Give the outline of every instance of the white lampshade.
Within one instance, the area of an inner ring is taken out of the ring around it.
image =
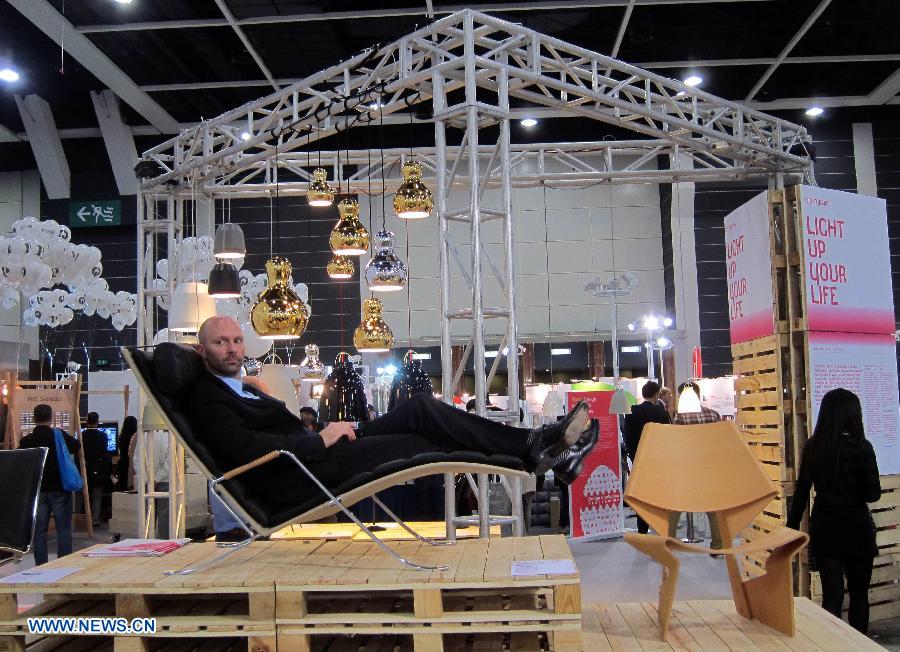
[[[208,288],[205,283],[193,282],[181,283],[176,289],[172,298],[168,316],[169,320],[168,327],[171,331],[186,332],[198,332],[200,325],[207,319],[216,315],[215,299],[208,294]]]
[[[677,411],[679,414],[688,413],[697,413],[701,412],[701,403],[699,395],[696,392],[693,387],[688,386],[684,388],[678,400]]]
[[[158,430],[166,430],[168,427],[161,414],[154,404],[149,401],[144,404],[141,421],[141,428],[143,431]]]
[[[300,407],[299,402],[293,382],[289,371],[284,365],[276,364],[264,364],[261,372],[259,376],[260,380],[268,387],[270,395],[284,402],[286,407],[293,413],[298,416]]]
[[[609,409],[609,414],[613,414],[622,415],[631,413],[631,403],[628,398],[627,392],[621,388],[617,388],[611,398]]]
[[[542,413],[544,417],[556,417],[564,415],[566,412],[564,403],[560,395],[555,389],[551,389],[547,394],[544,401],[542,409]]]

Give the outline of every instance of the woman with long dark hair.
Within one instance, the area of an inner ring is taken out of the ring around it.
[[[128,484],[129,478],[130,461],[129,454],[129,446],[132,436],[137,432],[137,421],[135,416],[127,416],[124,420],[117,441],[117,445],[119,456],[116,468],[117,481],[115,487],[115,491],[127,491],[129,488]]]
[[[795,496],[791,505],[787,525],[798,530],[810,496],[810,489],[815,488],[815,499],[810,517],[809,527],[811,556],[820,575],[823,594],[823,608],[840,618],[842,609],[845,575],[850,599],[848,618],[850,625],[862,633],[867,633],[869,616],[868,593],[874,558],[877,554],[874,523],[866,503],[876,502],[881,496],[879,473],[873,447],[865,437],[860,402],[855,393],[839,388],[827,392],[823,397],[813,435],[804,446]]]

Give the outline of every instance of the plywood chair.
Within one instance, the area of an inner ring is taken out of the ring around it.
[[[791,561],[808,542],[808,535],[785,527],[733,548],[733,538],[776,496],[777,491],[731,421],[698,425],[667,425],[652,423],[645,426],[625,494],[625,500],[657,532],[667,532],[670,512],[708,512],[717,519],[725,548],[715,551],[724,555],[736,609],[744,617],[758,620],[790,636],[794,636],[795,628]],[[667,536],[626,533],[625,541],[663,565],[663,571],[658,608],[660,633],[666,639],[678,577],[679,561],[673,552],[710,554],[710,548],[685,543]],[[770,550],[764,574],[752,578],[741,568],[738,556]]]

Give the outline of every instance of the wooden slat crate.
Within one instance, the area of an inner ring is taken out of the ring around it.
[[[371,542],[336,540],[255,542],[210,567],[192,574],[166,576],[164,571],[196,566],[223,553],[212,543],[191,544],[160,558],[91,558],[76,554],[50,563],[47,567],[77,567],[79,571],[50,584],[0,584],[0,652],[20,652],[59,648],[95,650],[94,638],[59,635],[40,638],[27,633],[28,616],[155,617],[158,628],[153,636],[117,635],[111,638],[115,652],[185,649],[226,648],[263,652],[320,649],[322,644],[351,635],[371,638],[364,649],[395,649],[394,640],[415,650],[472,649],[515,643],[522,649],[581,650],[581,599],[579,574],[511,577],[511,565],[514,560],[573,559],[563,536],[465,540],[448,547],[433,547],[407,540],[390,544],[403,556],[419,563],[450,566],[448,572],[407,570]],[[46,600],[19,615],[19,594],[43,593]]]
[[[315,650],[316,639],[344,635],[411,636],[416,650],[443,650],[447,637],[491,636],[499,640],[527,638],[537,644],[544,635],[553,650],[581,650],[580,629],[581,600],[578,574],[512,578],[510,564],[515,560],[572,559],[564,538],[557,536],[460,541],[456,546],[436,548],[413,542],[395,543],[398,553],[424,563],[443,563],[450,567],[448,571],[424,572],[398,569],[395,563],[368,544],[343,541],[327,542],[312,551],[286,547],[280,553],[285,568],[276,581],[276,618],[279,650]]]
[[[879,548],[879,556],[875,559],[869,591],[870,621],[888,620],[900,617],[900,475],[881,476],[883,494],[880,500],[870,506],[876,528],[876,542]],[[811,580],[812,598],[820,605],[822,597],[819,574],[814,572]],[[848,607],[848,600],[845,595],[844,612]]]
[[[236,552],[223,564],[194,575],[167,577],[164,572],[195,564],[220,553],[213,544],[191,544],[160,558],[95,558],[76,554],[51,562],[50,567],[76,567],[81,570],[48,585],[16,584],[0,584],[0,649],[22,650],[36,638],[27,633],[27,618],[36,615],[114,616],[127,618],[156,617],[157,629],[153,636],[119,635],[114,637],[115,651],[120,652],[134,650],[147,651],[164,640],[183,639],[241,638],[242,648],[262,652],[275,649],[274,601],[275,596],[272,578],[257,577],[255,559],[272,544],[263,542]],[[30,594],[39,591],[46,600],[24,613],[17,614],[19,594]]]

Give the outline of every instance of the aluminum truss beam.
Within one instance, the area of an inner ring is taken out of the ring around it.
[[[510,183],[512,187],[563,186],[587,186],[602,183],[669,183],[681,181],[736,180],[767,175],[771,172],[763,167],[733,167],[727,161],[705,153],[685,153],[665,140],[649,140],[521,144],[509,146]],[[380,150],[355,150],[338,152],[326,151],[321,153],[322,164],[343,185],[362,191],[371,184],[377,187],[382,183],[391,191],[402,182],[397,174],[398,162],[408,155],[408,149],[385,149],[383,165]],[[239,197],[265,196],[276,188],[271,182],[275,158],[258,162],[242,172],[211,180],[199,189],[205,195]],[[307,154],[295,152],[278,155],[277,166],[302,180],[278,182],[278,191],[284,195],[301,195],[306,193],[311,172]],[[416,148],[416,157],[423,166],[423,178],[428,186],[437,187],[442,151],[449,161],[459,159],[462,147]],[[482,183],[487,187],[500,187],[501,162],[494,155],[495,145],[478,145],[477,152],[481,169],[489,171]],[[685,169],[660,169],[656,163],[661,156],[670,157],[676,154],[686,157],[693,166]],[[468,187],[469,179],[467,172],[458,170],[450,182],[455,189]],[[187,198],[192,190],[183,188],[178,194]],[[355,171],[345,176],[346,165]],[[317,152],[312,158],[317,163],[320,157]]]
[[[288,152],[355,125],[367,124],[374,116],[366,107],[374,100],[382,101],[384,113],[390,114],[433,97],[433,74],[438,73],[445,81],[444,94],[462,88],[466,73],[464,61],[464,22],[471,18],[474,44],[474,84],[497,98],[500,76],[507,78],[509,96],[540,106],[558,109],[629,129],[652,138],[664,139],[686,152],[707,152],[730,162],[736,167],[751,165],[775,171],[801,170],[809,160],[791,150],[809,138],[804,128],[641,69],[508,22],[467,10],[447,17],[379,49],[366,50],[351,59],[268,96],[204,123],[146,152],[143,158],[157,162],[164,172],[144,183],[147,189],[172,180],[179,185],[191,178],[199,182],[239,171],[271,157],[273,132],[281,133],[279,151]],[[479,95],[478,103],[486,110],[492,107]],[[447,118],[465,120],[465,110]],[[244,130],[251,136],[245,141],[239,137]]]

